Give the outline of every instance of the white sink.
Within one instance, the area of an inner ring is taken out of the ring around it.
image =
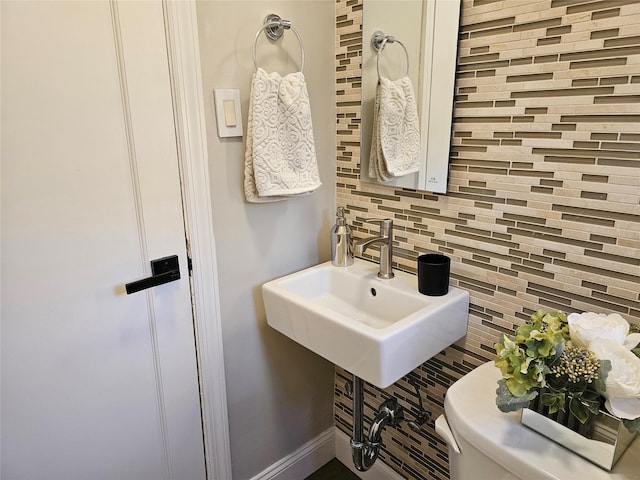
[[[466,334],[468,317],[469,293],[451,286],[447,295],[434,298],[418,293],[416,276],[395,270],[395,279],[384,280],[377,277],[378,265],[355,258],[355,263],[348,267],[336,267],[327,262],[272,281],[262,285],[268,324],[291,339],[364,380],[382,388],[387,387]]]

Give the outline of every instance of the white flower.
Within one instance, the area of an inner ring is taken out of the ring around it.
[[[606,377],[606,391],[601,393],[606,399],[605,406],[609,412],[620,418],[633,419],[640,417],[640,359],[629,350],[617,342],[602,338],[597,338],[591,341],[589,349],[594,353],[599,360],[610,360],[611,368]]]
[[[629,323],[617,313],[609,314],[598,314],[591,312],[586,312],[581,314],[573,313],[568,316],[569,331],[572,343],[579,347],[589,349],[589,345],[596,339],[606,339],[630,349],[634,348],[640,341],[640,334],[637,333],[629,335]]]

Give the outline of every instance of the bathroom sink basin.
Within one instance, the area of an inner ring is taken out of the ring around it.
[[[468,292],[451,286],[447,295],[436,297],[425,296],[418,292],[416,276],[396,270],[394,279],[384,280],[377,277],[378,265],[355,258],[355,263],[348,267],[337,267],[327,262],[263,284],[263,294],[268,324],[291,339],[364,380],[382,388],[387,387],[466,334],[469,302]]]

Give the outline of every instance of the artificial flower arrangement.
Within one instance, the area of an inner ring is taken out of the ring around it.
[[[494,344],[497,354],[495,365],[501,370],[503,378],[498,381],[496,404],[502,412],[514,411],[529,406],[530,402],[540,395],[539,401],[548,408],[550,414],[566,410],[583,424],[593,415],[597,415],[603,405],[608,412],[622,420],[625,427],[632,433],[640,433],[640,328],[630,324],[618,314],[572,313],[538,311],[524,324],[517,329],[514,338],[503,334],[501,343]]]

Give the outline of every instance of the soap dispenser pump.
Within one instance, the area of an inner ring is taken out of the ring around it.
[[[344,207],[338,207],[336,214],[336,222],[331,233],[331,259],[333,265],[338,266],[345,267],[353,264],[354,260],[353,255],[353,247],[352,236],[350,227],[346,224],[346,220],[344,216]]]

